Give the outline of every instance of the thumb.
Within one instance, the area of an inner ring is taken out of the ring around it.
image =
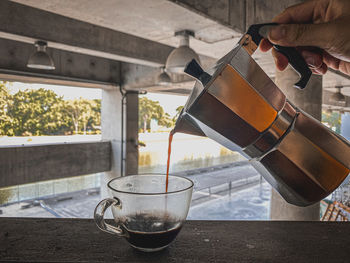
[[[273,44],[277,44],[283,46],[316,46],[321,48],[325,48],[331,42],[334,40],[334,31],[330,23],[324,23],[322,24],[285,24],[273,27],[270,30],[268,38]]]

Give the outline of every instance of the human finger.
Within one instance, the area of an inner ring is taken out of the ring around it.
[[[328,69],[328,67],[325,63],[321,63],[323,64],[318,68],[312,68],[310,69],[314,72],[313,73],[320,75],[322,75],[326,73]]]
[[[321,54],[317,53],[308,50],[304,50],[302,48],[300,52],[306,63],[312,68],[316,68],[316,69],[321,67],[323,63],[323,58]]]
[[[287,67],[289,62],[286,56],[279,52],[274,49],[272,49],[272,54],[275,61],[276,66],[278,70],[282,71]]]
[[[266,52],[272,48],[272,44],[268,41],[270,40],[264,39],[260,42],[260,50],[264,52]]]
[[[334,57],[327,52],[325,50],[323,54],[323,59],[324,63],[325,63],[331,68],[337,70],[339,70],[340,60],[340,59]]]
[[[341,61],[339,67],[339,71],[341,71],[341,72],[346,74],[350,76],[350,62]]]
[[[268,38],[271,43],[276,44],[283,46],[316,46],[322,48],[327,48],[329,44],[334,40],[335,35],[335,29],[331,23],[325,23],[323,24],[285,24],[277,26],[271,28],[269,33]]]
[[[323,56],[323,60],[325,64],[327,64],[328,67],[334,69],[334,70],[338,70],[348,75],[350,75],[350,62],[343,61],[333,56],[326,52],[324,52]]]

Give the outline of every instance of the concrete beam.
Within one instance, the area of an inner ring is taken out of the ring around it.
[[[246,0],[219,0],[215,1],[207,0],[169,0],[183,7],[203,16],[213,20],[238,32],[242,33],[245,31],[246,17]]]
[[[42,181],[89,174],[111,170],[111,144],[108,140],[104,142],[71,143],[44,145],[5,147],[0,147],[0,187],[4,187],[22,184],[32,183]]]
[[[143,65],[139,65],[127,63],[121,63],[121,84],[124,90],[133,90],[142,89],[151,92],[164,93],[171,94],[184,95],[188,95],[191,91],[194,85],[194,80],[193,78],[183,74],[169,74],[171,78],[172,82],[170,85],[164,86],[157,84],[157,77],[161,72],[160,68],[151,67]],[[200,56],[201,64],[204,70],[208,70],[210,68],[216,63],[215,59],[205,56]]]
[[[289,6],[302,2],[301,0],[287,0],[279,1],[257,0],[219,0],[215,1],[209,0],[169,0],[199,14],[211,19],[236,31],[243,33],[252,24],[269,22],[277,14]]]
[[[52,57],[55,64],[55,70],[39,70],[26,67],[29,57],[35,50],[34,46],[31,44],[5,39],[0,39],[0,79],[9,81],[13,81],[59,85],[98,88],[113,90],[119,90],[118,86],[122,85],[124,89],[130,90],[131,89],[136,90],[143,89],[152,92],[164,92],[176,94],[188,94],[191,90],[193,86],[193,79],[185,75],[172,75],[173,85],[167,86],[161,86],[157,85],[156,81],[157,76],[160,72],[160,68],[123,62],[71,52],[50,48],[46,51]],[[204,62],[208,62],[214,63],[212,59],[207,58]]]
[[[330,107],[336,109],[344,109],[345,111],[349,111],[350,109],[350,98],[349,96],[345,96],[345,102],[336,101],[332,100],[331,96],[335,93],[324,89],[323,91],[322,102],[322,103],[325,108]]]
[[[164,64],[169,54],[173,48],[169,46],[121,32],[80,21],[31,7],[8,1],[0,1],[0,37],[30,43],[34,43],[35,40],[39,39],[47,41],[49,47],[105,58],[133,63],[154,66],[159,66]]]
[[[29,57],[35,50],[34,45],[5,39],[0,39],[0,79],[12,81],[31,82],[64,85],[111,89],[115,89],[120,82],[120,73],[121,63],[117,61],[65,51],[50,48],[47,51],[52,58],[55,64],[55,70],[43,70],[33,69],[26,67]]]
[[[173,89],[177,85],[183,83],[189,82],[193,84],[193,78],[186,75],[172,74],[171,73],[171,77],[173,84],[168,86],[161,86],[157,85],[157,76],[161,73],[160,68],[156,68],[147,66],[127,63],[122,63],[121,68],[121,79],[122,87],[127,90],[138,89],[144,89],[150,91],[161,89],[165,89],[169,90]],[[189,88],[192,89],[193,85]]]
[[[288,7],[300,3],[304,1],[300,0],[282,0],[278,1],[260,0],[248,0],[246,6],[246,29],[252,24],[262,23],[266,23],[271,21],[275,16]],[[239,1],[245,1],[241,0]]]

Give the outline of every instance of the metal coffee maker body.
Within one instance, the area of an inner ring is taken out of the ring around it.
[[[260,32],[266,24],[252,26],[239,42],[234,49],[221,59],[217,63],[211,70],[205,73],[195,61],[190,62],[185,71],[197,79],[191,94],[175,125],[175,132],[180,132],[209,137],[232,151],[237,151],[250,160],[251,163],[280,194],[289,203],[300,206],[310,205],[324,198],[334,191],[343,181],[349,173],[350,163],[350,145],[346,140],[323,125],[318,121],[293,105],[275,84],[259,66],[251,56],[257,47],[264,34]],[[295,49],[276,46],[277,50],[288,56],[289,62],[300,75],[302,79],[294,86],[304,89],[312,73]]]

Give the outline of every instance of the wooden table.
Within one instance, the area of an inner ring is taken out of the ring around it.
[[[350,262],[350,224],[345,222],[314,222],[248,221],[187,221],[174,243],[168,248],[160,252],[152,253],[139,252],[130,247],[125,240],[98,230],[93,220],[87,219],[44,219],[22,218],[0,218],[0,261],[35,262],[179,262],[183,263],[198,262],[291,262],[295,263],[306,262]]]

